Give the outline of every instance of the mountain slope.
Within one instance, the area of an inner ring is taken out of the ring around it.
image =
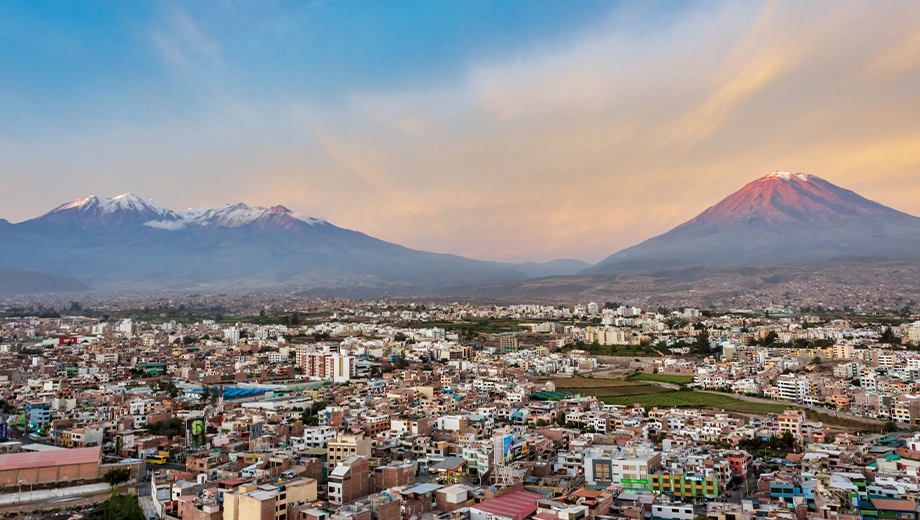
[[[41,293],[55,293],[76,292],[90,290],[87,285],[77,280],[57,277],[43,273],[31,271],[0,271],[0,295],[19,295]]]
[[[40,270],[57,276],[78,278],[100,289],[132,288],[181,289],[201,286],[223,288],[289,287],[305,289],[318,288],[330,294],[420,294],[446,287],[491,284],[580,270],[583,266],[573,261],[515,265],[473,260],[452,255],[423,252],[393,244],[313,218],[300,219],[284,206],[264,208],[235,203],[214,209],[204,208],[176,212],[129,193],[112,198],[84,197],[62,205],[37,218],[16,224],[0,223],[0,240],[18,247],[0,249],[0,270]]]
[[[817,261],[848,255],[908,258],[920,255],[920,219],[884,206],[815,176],[803,173],[774,172],[750,183],[689,221],[663,234],[616,253],[583,272],[588,273],[631,271],[694,266],[720,267],[743,265],[788,265],[805,261]]]

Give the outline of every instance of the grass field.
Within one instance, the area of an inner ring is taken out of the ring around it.
[[[578,393],[585,396],[608,397],[619,396],[642,395],[647,395],[653,387],[646,385],[637,385],[635,386],[625,386],[607,387],[593,388],[571,389],[566,390],[574,393]]]
[[[688,384],[693,382],[693,376],[657,374],[651,374],[639,373],[628,376],[627,379],[631,381],[646,381],[661,382],[682,385]]]
[[[610,378],[560,378],[551,380],[555,385],[557,391],[565,391],[580,394],[584,396],[609,397],[647,394],[654,391],[655,387],[653,385]]]
[[[529,322],[520,320],[490,319],[478,319],[474,320],[451,322],[426,322],[416,321],[407,323],[406,327],[423,329],[432,328],[442,328],[449,331],[464,330],[468,330],[475,333],[484,334],[494,334],[508,332],[522,332],[521,324]]]
[[[727,405],[741,403],[741,401],[728,395],[711,394],[689,391],[665,391],[643,394],[602,397],[602,401],[608,404],[625,405],[631,405],[639,402],[647,408],[656,407],[686,407],[697,408],[718,407],[723,408]]]

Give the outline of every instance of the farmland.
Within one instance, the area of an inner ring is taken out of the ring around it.
[[[587,396],[606,397],[635,395],[644,394],[655,391],[655,386],[643,383],[610,378],[586,378],[575,377],[571,378],[558,378],[552,380],[557,391],[564,391]]]
[[[725,405],[741,403],[742,402],[728,395],[711,394],[689,391],[659,391],[643,394],[631,395],[609,396],[602,397],[602,401],[608,404],[625,405],[631,405],[635,403],[640,403],[647,408],[658,407],[693,407],[697,408],[718,407],[725,407]]]
[[[630,381],[641,381],[660,382],[681,385],[689,384],[693,382],[693,376],[678,375],[656,374],[637,373],[626,378]]]

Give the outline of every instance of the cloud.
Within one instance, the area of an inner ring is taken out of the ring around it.
[[[137,128],[119,126],[46,144],[0,141],[0,170],[21,180],[23,189],[65,201],[85,191],[103,190],[117,174],[120,184],[172,207],[215,206],[238,199],[254,205],[308,208],[335,224],[414,248],[501,260],[548,260],[563,256],[595,261],[684,222],[753,179],[775,170],[807,171],[906,212],[920,215],[920,45],[920,6],[910,3],[704,3],[666,21],[644,6],[633,6],[554,46],[525,49],[509,57],[479,56],[448,83],[434,80],[396,91],[365,84],[343,86],[345,102],[327,102],[294,93],[266,99],[225,92],[196,118]],[[171,65],[197,75],[199,61],[234,58],[187,13],[170,10],[153,30],[159,55]],[[0,193],[0,203],[25,216],[35,207]]]
[[[174,4],[167,8],[166,12],[150,30],[150,38],[159,56],[170,66],[185,71],[189,70],[198,59],[205,58],[213,58],[217,56],[217,45],[212,39],[208,37],[187,11]]]
[[[184,223],[180,221],[149,221],[144,223],[144,225],[152,228],[173,231],[184,229],[185,227]]]

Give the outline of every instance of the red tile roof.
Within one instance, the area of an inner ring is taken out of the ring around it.
[[[92,463],[97,463],[101,461],[102,447],[90,447],[88,448],[78,448],[16,453],[0,455],[0,471],[68,465]]]

